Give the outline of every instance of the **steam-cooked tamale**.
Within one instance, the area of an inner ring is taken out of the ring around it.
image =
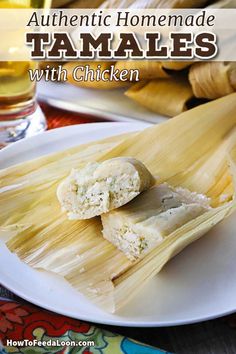
[[[107,212],[112,209],[117,208],[125,204],[137,196],[141,192],[153,185],[154,179],[151,174],[141,162],[133,158],[127,158],[123,157],[110,159],[100,163],[95,162],[87,164],[83,169],[73,169],[70,174],[65,180],[61,182],[57,190],[57,195],[62,207],[67,212],[70,219],[87,219]]]
[[[208,62],[206,63],[197,63],[191,66],[189,73],[189,79],[192,86],[193,92],[196,97],[201,98],[215,99],[229,94],[236,91],[236,62]]]
[[[175,77],[167,79],[159,79],[151,80],[147,82],[140,82],[135,84],[128,89],[125,93],[125,95],[144,106],[148,109],[157,113],[172,117],[179,114],[187,109],[187,103],[193,98],[193,94],[192,89],[188,81],[184,77],[180,77],[174,78]]]
[[[209,199],[204,195],[195,193],[183,188],[174,188],[166,184],[162,184],[152,188],[138,196],[134,201],[118,209],[106,214],[102,215],[103,230],[103,234],[105,238],[119,248],[129,259],[134,260],[143,256],[164,240],[171,233],[186,223],[202,214],[210,208],[209,203]]]

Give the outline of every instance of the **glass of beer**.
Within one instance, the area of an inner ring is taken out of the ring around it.
[[[37,104],[36,97],[36,86],[35,82],[30,81],[28,69],[37,69],[37,62],[33,61],[0,61],[0,147],[25,137],[33,135],[46,129],[46,121],[42,111]],[[0,9],[13,9],[46,8],[50,6],[51,0],[0,0]],[[12,48],[4,44],[4,50],[14,53],[15,57],[17,54],[17,48]],[[6,34],[2,33],[3,37],[9,35],[16,35],[7,33]],[[7,43],[7,38],[4,38],[5,42],[3,43]]]

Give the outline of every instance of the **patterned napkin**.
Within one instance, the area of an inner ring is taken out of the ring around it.
[[[19,354],[40,354],[44,353],[53,354],[74,354],[78,353],[85,354],[159,354],[168,353],[133,340],[97,327],[93,325],[47,311],[27,303],[21,304],[17,302],[0,299],[0,354],[6,353]]]

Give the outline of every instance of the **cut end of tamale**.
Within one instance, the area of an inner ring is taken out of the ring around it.
[[[143,193],[133,201],[127,205],[112,212],[102,215],[103,230],[103,234],[106,239],[111,242],[123,252],[129,259],[134,260],[142,257],[150,251],[157,245],[163,241],[166,237],[184,224],[197,217],[210,209],[209,200],[206,196],[192,192],[183,188],[174,188],[166,184],[162,184],[154,187]]]
[[[57,195],[63,209],[67,212],[69,219],[88,219],[124,205],[137,196],[141,192],[150,187],[154,182],[154,178],[144,165],[139,161],[133,158],[129,158],[122,157],[107,160],[101,163],[96,162],[87,164],[83,169],[73,169],[68,177],[59,184],[57,191]]]

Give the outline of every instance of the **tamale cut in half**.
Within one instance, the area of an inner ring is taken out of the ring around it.
[[[235,191],[236,131],[236,92],[188,111],[162,124],[152,126],[140,132],[126,134],[78,146],[68,150],[16,165],[0,171],[0,236],[8,239],[6,243],[9,250],[14,253],[24,262],[34,268],[61,275],[76,289],[94,303],[110,312],[114,312],[129,302],[146,283],[157,274],[168,261],[187,246],[198,239],[235,210]],[[84,167],[89,162],[100,162],[117,157],[129,156],[142,161],[153,176],[158,176],[158,186],[164,183],[175,188],[183,188],[210,198],[210,208],[172,231],[148,253],[132,262],[117,247],[102,237],[102,226],[100,218],[94,218],[87,220],[68,220],[67,215],[62,212],[56,196],[57,187],[68,175],[72,168]],[[214,249],[214,233],[211,240]],[[223,235],[225,242],[227,242],[227,235]]]
[[[154,182],[154,178],[144,165],[139,160],[132,158],[123,157],[117,158],[109,159],[101,163],[95,162],[87,164],[83,169],[73,169],[68,177],[59,184],[57,191],[57,195],[62,207],[67,213],[69,219],[88,219],[119,207],[127,203],[137,196],[141,192],[149,188]]]
[[[174,231],[189,221],[199,216],[210,209],[210,200],[201,194],[193,193],[183,188],[173,188],[165,183],[150,189],[143,193],[133,201],[123,207],[102,215],[103,233],[104,237],[120,249],[129,259],[134,260],[143,256],[160,243]]]

